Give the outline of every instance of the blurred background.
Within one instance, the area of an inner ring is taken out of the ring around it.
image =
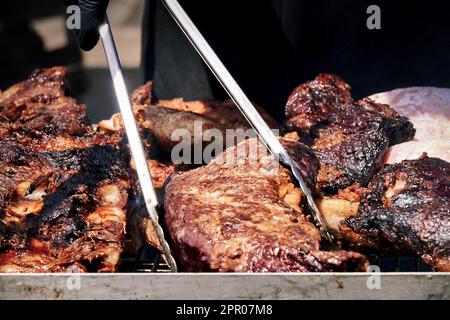
[[[68,31],[66,27],[65,7],[60,0],[41,0],[37,1],[25,0],[27,1],[3,2],[0,17],[0,89],[5,89],[15,83],[27,78],[30,73],[37,68],[63,65],[69,67],[69,76],[70,94],[76,97],[79,102],[87,104],[89,117],[94,122],[107,118],[118,109],[111,85],[109,71],[101,45],[97,45],[91,52],[84,52],[79,49],[74,33]],[[133,89],[143,82],[142,75],[140,71],[142,22],[145,0],[113,0],[108,8],[109,15],[126,80],[129,91]]]

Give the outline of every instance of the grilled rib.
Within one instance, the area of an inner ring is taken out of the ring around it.
[[[76,267],[75,271],[97,271],[110,272],[116,270],[123,247],[123,242],[126,224],[126,210],[131,184],[128,167],[122,158],[119,148],[120,135],[102,135],[94,131],[85,113],[85,107],[76,103],[74,99],[64,96],[64,84],[65,68],[56,67],[36,71],[29,79],[12,87],[0,95],[0,127],[5,128],[0,145],[0,166],[4,169],[0,174],[0,272],[64,272]]]

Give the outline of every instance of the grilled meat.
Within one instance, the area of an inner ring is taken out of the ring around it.
[[[185,130],[187,131],[190,145],[199,145],[201,151],[203,147],[203,136],[207,130],[214,129],[219,130],[225,137],[225,127],[218,123],[191,112],[178,111],[160,106],[149,106],[149,107],[138,111],[137,116],[138,121],[142,127],[150,131],[153,135],[159,146],[166,151],[171,152],[172,148],[181,142],[181,137],[184,137]]]
[[[128,215],[127,228],[129,237],[128,250],[135,253],[145,242],[160,250],[160,245],[158,240],[152,223],[147,212],[135,171],[132,170],[133,182],[131,196],[129,200],[127,209]],[[154,187],[157,191],[161,191],[167,178],[177,170],[182,169],[180,166],[176,166],[164,152],[160,152],[160,148],[155,146],[155,139],[152,132],[142,125],[142,121],[138,121],[140,132],[145,150],[147,154],[147,163],[149,167]],[[134,90],[131,96],[132,105],[138,120],[142,120],[139,116],[141,110],[149,108],[152,102],[152,83],[148,82]],[[98,126],[99,131],[106,135],[124,135],[124,128],[122,118],[120,114],[114,114],[109,120],[101,121]],[[127,145],[121,148],[128,160],[130,169],[135,169],[135,165],[129,150],[126,139],[122,143]]]
[[[65,136],[74,138],[90,134],[92,134],[93,130],[85,113],[85,106],[77,104],[75,100],[64,95],[64,77],[66,73],[66,69],[61,67],[54,67],[56,68],[36,70],[29,79],[13,86],[0,95],[0,122],[10,123],[11,130],[18,139],[25,142],[29,141],[41,143],[58,136]]]
[[[240,113],[232,100],[218,101],[185,101],[181,98],[177,98],[170,100],[159,100],[157,104],[173,110],[191,112],[200,115],[205,118],[215,122],[228,129],[248,129],[249,125],[248,122],[241,113]],[[276,129],[280,127],[278,124],[264,109],[257,105],[255,107],[266,122],[270,128]]]
[[[65,96],[63,91],[65,68],[56,67],[37,71],[29,79],[10,88],[0,96],[0,123],[5,130],[0,143],[0,216],[0,272],[56,272],[72,270],[83,271],[115,271],[122,251],[126,222],[126,209],[131,182],[128,170],[119,150],[120,136],[97,134],[90,125],[82,106],[78,105],[73,99]]]
[[[362,196],[367,188],[363,188],[356,184],[354,184],[343,189],[338,190],[337,194],[324,196],[318,199],[317,200],[317,204],[329,232],[332,233],[336,240],[342,239],[342,235],[340,229],[340,224],[345,218],[356,215]]]
[[[308,221],[300,206],[302,193],[292,184],[290,173],[265,152],[265,148],[258,144],[256,139],[250,139],[228,149],[209,164],[203,167],[186,172],[175,174],[167,186],[164,205],[166,214],[165,221],[177,255],[184,267],[190,271],[276,272],[335,271],[362,271],[366,269],[366,261],[363,255],[347,251],[323,251],[318,247],[321,239],[318,229]],[[303,163],[308,165],[308,180],[314,183],[318,167],[317,160],[309,149],[297,142],[289,141],[286,146],[296,155],[295,159],[303,159]]]
[[[326,194],[335,194],[338,190],[354,184],[365,186],[379,168],[389,146],[412,139],[415,131],[412,124],[406,118],[401,116],[387,105],[376,103],[369,99],[354,101],[351,96],[349,87],[343,80],[333,75],[321,74],[314,80],[301,85],[294,90],[288,99],[286,110],[287,121],[286,126],[287,131],[295,131],[299,134],[301,141],[312,147],[321,164],[321,169],[318,176],[318,187]]]
[[[205,131],[211,129],[216,129],[225,134],[226,129],[241,129],[245,130],[250,128],[250,126],[231,100],[221,102],[217,101],[185,101],[181,98],[177,98],[170,100],[152,101],[151,92],[153,83],[149,82],[135,89],[132,95],[133,106],[137,120],[140,126],[142,133],[164,150],[170,152],[174,146],[181,142],[172,136],[176,130],[185,129],[189,134],[192,145],[198,144],[202,145],[202,137]],[[109,120],[100,122],[99,126],[104,130],[109,131],[117,131],[123,127],[120,115],[115,115]],[[258,110],[271,128],[277,129],[280,126],[263,109],[257,106]]]
[[[1,244],[0,263],[0,271],[57,272],[76,263],[80,263],[89,270],[114,271],[120,257],[125,226],[125,212],[130,184],[127,169],[114,146],[94,146],[83,149],[70,149],[63,151],[34,153],[16,145],[1,144],[1,166],[7,170],[0,177],[2,181],[2,196],[0,218],[5,227]],[[33,264],[23,264],[33,255],[42,256],[51,263],[37,263],[35,259]]]
[[[161,189],[162,188],[166,180],[177,168],[166,154],[164,154],[156,144],[155,138],[152,132],[144,125],[142,116],[140,116],[142,110],[146,110],[151,106],[152,100],[152,83],[148,82],[134,90],[131,96],[132,105],[137,118],[144,147],[147,153],[148,165],[150,169],[153,183],[156,189]],[[109,120],[101,121],[98,125],[99,131],[107,135],[114,134],[124,135],[124,128],[122,118],[120,114],[114,114]],[[130,166],[134,169],[134,163],[133,159],[130,159]],[[129,153],[128,147],[127,152]]]
[[[347,218],[341,225],[341,231],[348,240],[355,246],[370,246],[382,251],[391,250],[402,252],[406,251],[419,254],[425,262],[433,266],[437,270],[450,272],[450,163],[437,158],[430,158],[425,155],[416,160],[406,160],[397,164],[387,165],[373,179],[364,195],[356,216]]]
[[[241,129],[245,130],[251,128],[247,122],[231,101],[185,101],[180,98],[170,100],[152,101],[152,83],[148,82],[135,90],[131,96],[133,107],[147,153],[149,166],[154,186],[158,189],[162,189],[169,176],[175,172],[193,168],[187,164],[173,164],[171,157],[171,149],[181,141],[172,139],[172,134],[181,129],[183,133],[187,132],[188,136],[179,137],[184,142],[189,141],[189,146],[195,150],[201,150],[210,142],[203,143],[203,134],[209,129],[219,130],[223,135],[227,129]],[[143,235],[147,242],[154,246],[159,247],[152,225],[145,210],[139,190],[135,188],[131,209],[133,218],[131,224],[134,230],[133,234],[143,231]],[[108,120],[99,122],[99,130],[104,133],[123,132],[123,125],[121,115],[116,113]],[[273,128],[278,128],[278,124],[263,110],[257,107],[268,123]],[[141,236],[133,241],[136,247],[140,246]],[[133,160],[130,167],[134,167]]]

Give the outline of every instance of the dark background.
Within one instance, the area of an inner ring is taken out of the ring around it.
[[[426,1],[305,0],[213,0],[186,0],[180,1],[204,35],[241,85],[250,98],[272,112],[277,118],[281,118],[287,96],[295,86],[323,72],[338,74],[352,86],[354,96],[358,98],[374,93],[409,86],[427,86],[450,87],[450,6],[447,1],[430,0]],[[226,98],[225,94],[202,64],[194,61],[199,58],[156,0],[148,0],[143,33],[144,43],[143,76],[139,81],[152,78],[156,79],[156,92],[162,99],[181,95],[188,99],[201,98]],[[27,19],[61,12],[60,1],[37,1],[7,2],[0,15],[0,82],[1,88],[26,77],[31,70],[37,67],[64,64],[72,65],[79,61],[82,69],[81,57],[72,38],[61,53],[48,53],[39,48],[39,39],[26,25]],[[381,7],[381,30],[368,30],[366,26],[367,15],[366,10],[371,3]],[[90,86],[83,83],[79,72],[72,82],[74,94],[89,93]],[[199,89],[195,86],[203,81],[205,85]],[[104,83],[109,81],[105,72]],[[5,28],[7,24],[15,27]]]

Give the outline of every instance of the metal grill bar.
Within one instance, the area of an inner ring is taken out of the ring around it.
[[[410,254],[399,255],[395,254],[368,254],[367,256],[371,265],[379,267],[381,272],[432,272],[434,271],[429,265],[425,264],[421,258],[416,255]],[[163,260],[160,254],[158,254],[151,259],[147,260],[142,260],[138,259],[137,267],[132,271],[146,273],[163,273],[170,272],[168,265]]]

